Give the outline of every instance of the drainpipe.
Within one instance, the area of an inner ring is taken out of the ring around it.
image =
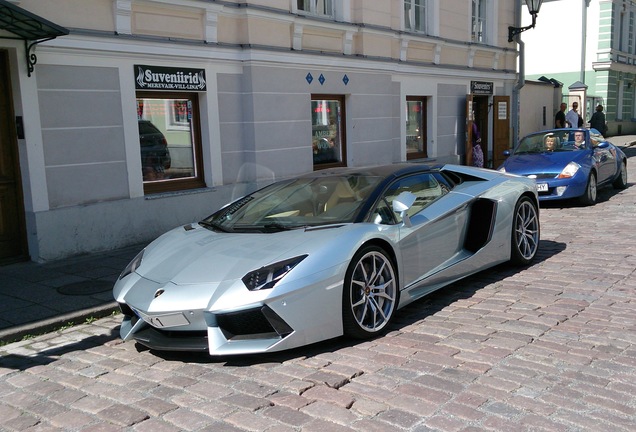
[[[519,138],[519,106],[520,108],[519,96],[521,88],[525,85],[525,46],[520,37],[520,33],[514,36],[515,43],[519,46],[518,50],[519,54],[518,61],[519,69],[517,79],[513,89],[512,98],[511,116],[512,124],[512,143],[514,148]],[[522,0],[516,0],[515,3],[514,16],[514,27],[521,27],[521,20]]]
[[[587,10],[590,4],[590,0],[582,0],[582,30],[581,55],[580,78],[580,82],[585,83],[585,77],[586,47],[587,25]],[[582,102],[585,103],[585,101]]]

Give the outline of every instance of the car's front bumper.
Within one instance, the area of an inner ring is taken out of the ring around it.
[[[264,290],[249,292],[238,281],[234,291],[229,289],[219,296],[213,295],[214,290],[204,286],[187,287],[156,283],[133,274],[125,281],[118,281],[115,288],[116,297],[124,317],[120,329],[120,335],[123,340],[134,340],[147,347],[162,351],[207,351],[212,355],[221,355],[259,353],[289,349],[342,335],[341,304],[344,267],[315,273],[297,281],[297,286],[281,286],[279,291]],[[124,284],[135,289],[121,288]]]
[[[575,179],[559,179],[552,178],[548,179],[536,179],[539,201],[562,200],[576,198],[582,196],[586,191],[587,181],[573,180]],[[542,190],[542,185],[545,185],[545,190]]]

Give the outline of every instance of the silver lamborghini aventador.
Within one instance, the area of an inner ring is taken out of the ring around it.
[[[370,338],[384,332],[399,308],[448,284],[505,261],[527,266],[537,254],[540,233],[538,199],[534,180],[485,169],[451,165],[440,167],[408,163],[369,168],[323,170],[293,179],[277,182],[228,204],[204,220],[173,229],[147,246],[122,272],[113,290],[122,312],[121,337],[158,350],[207,351],[212,355],[255,353],[284,350],[344,335],[355,338]]]

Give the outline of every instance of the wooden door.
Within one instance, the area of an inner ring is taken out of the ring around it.
[[[466,133],[465,152],[465,156],[464,165],[472,166],[473,161],[472,158],[472,140],[474,116],[473,96],[469,93],[466,97]]]
[[[510,109],[511,105],[509,96],[493,96],[494,109],[495,111],[493,117],[493,168],[496,169],[504,162],[505,158],[503,152],[510,149]]]
[[[13,110],[9,70],[8,52],[0,50],[0,264],[16,260],[27,258],[27,251],[24,224],[24,211],[18,159],[18,148],[15,118]]]

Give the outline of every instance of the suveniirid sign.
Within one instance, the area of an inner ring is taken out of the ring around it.
[[[186,91],[206,91],[205,69],[180,68],[140,65],[134,65],[136,76],[136,90]]]
[[[471,81],[471,94],[482,95],[493,95],[493,82]]]

